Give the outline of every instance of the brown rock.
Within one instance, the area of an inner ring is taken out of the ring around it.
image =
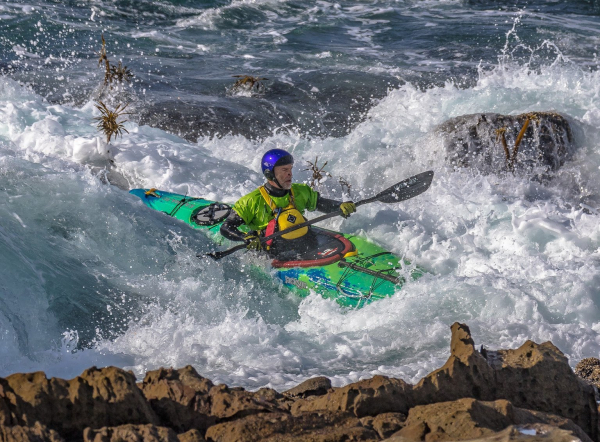
[[[489,436],[475,439],[470,439],[463,442],[578,442],[580,441],[571,431],[565,430],[546,424],[528,424],[516,426],[512,425],[501,431],[493,434]],[[401,436],[392,436],[382,442],[408,442],[411,440]]]
[[[361,381],[330,391],[326,395],[297,400],[291,407],[291,411],[294,416],[306,412],[319,411],[323,410],[349,412],[359,417],[389,412],[407,413],[410,403],[411,385],[401,380],[378,375],[370,379]]]
[[[464,440],[489,437],[511,425],[525,425],[541,423],[561,428],[571,432],[583,441],[591,442],[590,438],[576,425],[572,421],[561,416],[514,407],[511,403],[505,400],[490,402],[477,401],[471,398],[460,399],[460,400],[415,407],[410,410],[403,428],[393,435],[416,441],[427,441]]]
[[[274,413],[249,416],[231,422],[221,423],[209,428],[206,434],[206,438],[214,442],[234,441],[239,442],[272,441],[282,442],[303,441],[325,442],[346,441],[373,441],[380,440],[376,432],[362,426],[358,419],[346,413],[335,413],[327,412],[299,415],[294,417],[284,413]]]
[[[560,415],[571,419],[595,440],[598,434],[598,412],[596,408],[593,388],[577,378],[569,366],[567,358],[553,345],[549,342],[539,345],[529,340],[517,350],[486,351],[486,358],[476,351],[468,326],[456,323],[452,325],[451,356],[443,367],[426,376],[413,389],[412,404],[427,404],[455,400],[468,397],[486,401],[506,398],[516,406]]]
[[[205,438],[202,435],[198,430],[194,429],[192,429],[185,433],[180,434],[177,436],[179,441],[180,442],[206,442]]]
[[[454,400],[465,397],[471,397],[483,400],[492,400],[496,399],[495,390],[495,380],[494,371],[483,356],[475,350],[474,343],[467,325],[458,323],[454,323],[451,327],[452,332],[451,343],[451,354],[445,365],[423,378],[413,389],[413,399],[415,404],[426,404]]]
[[[216,418],[222,420],[238,419],[247,416],[255,414],[276,411],[281,411],[277,399],[283,397],[274,390],[265,388],[253,393],[247,391],[242,388],[230,388],[225,385],[218,385],[211,389],[209,395],[211,406],[210,414]]]
[[[585,380],[589,382],[597,388],[600,388],[600,359],[592,357],[586,358],[580,361],[575,368],[575,373],[580,377]]]
[[[490,352],[489,361],[495,372],[496,378],[497,397],[509,400],[514,406],[556,414],[570,419],[585,431],[594,441],[598,436],[598,414],[593,387],[587,384],[576,376],[568,364],[568,359],[550,342],[539,344],[528,341],[516,350],[502,350],[495,352]]]
[[[49,429],[37,422],[32,427],[14,426],[6,426],[0,425],[0,442],[64,442],[64,440],[56,431]]]
[[[309,396],[320,396],[326,394],[331,388],[331,381],[326,377],[316,377],[307,380],[303,382],[295,387],[283,392],[284,395],[286,396],[298,398],[305,398]]]
[[[135,377],[130,373],[114,367],[99,369],[93,367],[83,372],[81,376],[68,381],[57,378],[47,379],[43,372],[24,374],[15,374],[6,378],[7,386],[12,394],[9,406],[14,421],[23,426],[33,426],[37,421],[58,432],[66,438],[79,437],[86,427],[99,428],[106,426],[116,426],[128,423],[141,424],[157,422],[157,418],[135,383]]]
[[[382,439],[390,436],[398,431],[403,427],[406,420],[406,415],[399,413],[383,413],[373,417],[369,416],[360,419],[361,424],[366,427],[375,430]]]
[[[194,428],[199,429],[203,432],[216,422],[216,418],[210,416],[211,405],[208,393],[214,385],[210,380],[200,376],[191,365],[178,370],[170,369],[161,369],[147,373],[141,386],[142,391],[159,418],[163,426],[168,426],[180,433]]]
[[[85,428],[83,435],[84,442],[175,442],[179,442],[177,435],[171,428],[159,427],[152,425],[124,425],[116,427],[105,427],[98,429]]]

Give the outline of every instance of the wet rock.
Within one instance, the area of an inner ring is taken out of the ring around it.
[[[207,439],[216,442],[234,441],[238,442],[273,441],[283,442],[290,441],[372,441],[379,440],[377,433],[370,429],[363,427],[357,418],[346,413],[321,412],[323,413],[303,414],[294,417],[284,413],[261,414],[253,416],[249,416],[230,422],[218,424],[210,428],[205,435]]]
[[[193,367],[187,366],[178,370],[161,368],[147,373],[140,387],[143,393],[160,420],[162,426],[169,426],[179,432],[183,432],[195,428],[204,431],[216,422],[215,418],[210,416],[211,408],[209,393],[214,386],[210,380],[199,375]]]
[[[83,437],[84,442],[121,442],[125,441],[130,442],[180,442],[176,434],[171,428],[159,427],[152,425],[123,425],[116,427],[105,427],[98,429],[93,429],[87,428],[84,430]]]
[[[465,440],[490,437],[511,425],[545,424],[560,428],[570,432],[581,440],[587,442],[591,442],[590,438],[576,425],[572,421],[561,416],[517,408],[505,400],[490,402],[477,401],[471,398],[466,398],[451,402],[445,402],[422,406],[416,406],[410,410],[403,428],[393,435],[416,441],[424,441]]]
[[[593,387],[589,385],[577,377],[568,364],[568,359],[550,342],[539,344],[528,341],[516,350],[500,350],[496,352],[488,352],[488,360],[495,371],[497,394],[497,398],[504,398],[512,402],[514,406],[561,415],[572,420],[594,439],[598,438],[598,414]]]
[[[331,381],[326,377],[316,377],[307,380],[303,382],[295,387],[283,392],[285,396],[297,398],[305,398],[309,396],[320,396],[326,394],[331,388]]]
[[[374,376],[373,378],[355,383],[330,391],[326,395],[297,400],[291,407],[292,415],[323,410],[338,412],[349,412],[358,417],[371,416],[387,412],[408,413],[412,386],[402,380],[390,378],[383,376]]]
[[[476,114],[460,116],[447,121],[436,128],[436,132],[443,137],[447,163],[457,167],[472,167],[483,173],[495,173],[511,169],[511,159],[514,159],[514,170],[528,172],[540,166],[544,172],[557,170],[572,156],[575,150],[572,130],[567,119],[555,112],[534,112],[515,116],[490,113]],[[515,146],[519,133],[528,119],[529,122],[515,155]],[[507,153],[502,142],[503,133],[510,159],[507,160]]]
[[[0,441],[5,442],[64,442],[64,440],[56,431],[49,429],[37,422],[32,427],[15,426],[8,426],[0,425]]]
[[[38,421],[49,428],[55,430],[62,436],[66,438],[80,437],[85,427],[98,428],[106,426],[116,426],[129,423],[138,424],[157,423],[158,419],[136,385],[133,374],[114,367],[99,369],[93,367],[83,372],[82,375],[69,381],[57,378],[47,379],[43,372],[24,374],[15,374],[6,378],[5,398],[10,399],[9,407],[13,422],[19,425],[31,427]]]
[[[591,357],[590,358],[586,358],[580,361],[575,368],[575,373],[581,378],[589,382],[597,388],[600,388],[600,359]]]
[[[452,334],[451,341],[451,354],[445,365],[426,376],[414,387],[412,396],[414,404],[427,404],[437,402],[450,401],[465,397],[472,397],[482,400],[492,400],[496,399],[495,384],[495,373],[483,356],[475,350],[474,343],[468,327],[464,324],[454,323],[451,327]]]

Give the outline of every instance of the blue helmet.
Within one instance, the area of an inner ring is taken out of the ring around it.
[[[288,152],[284,150],[280,149],[271,149],[263,155],[261,163],[262,171],[265,177],[269,180],[274,180],[275,176],[273,171],[275,166],[280,166],[284,165],[293,164],[294,162],[293,156]]]

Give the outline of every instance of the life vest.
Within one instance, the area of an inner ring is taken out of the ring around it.
[[[295,225],[302,223],[306,221],[301,212],[296,209],[294,202],[294,197],[293,192],[290,188],[290,198],[288,206],[283,208],[277,207],[263,185],[259,189],[261,194],[273,212],[274,217],[268,224],[265,230],[265,236],[269,236],[277,231],[285,230]],[[307,234],[308,230],[308,226],[306,226],[295,230],[283,235],[282,238],[289,240],[298,238]],[[267,241],[267,246],[270,247],[273,240]]]

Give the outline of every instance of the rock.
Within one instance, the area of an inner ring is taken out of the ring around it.
[[[445,402],[422,406],[416,406],[410,410],[403,428],[393,435],[403,437],[409,440],[424,441],[464,440],[489,437],[511,425],[545,424],[560,428],[570,432],[584,442],[591,442],[590,438],[576,425],[572,421],[561,416],[517,408],[505,400],[485,402],[470,398],[466,398],[451,402]]]
[[[489,436],[475,439],[470,439],[463,442],[578,442],[581,440],[574,436],[572,432],[554,427],[550,425],[542,424],[528,424],[516,426],[512,425],[499,432],[495,433]],[[384,442],[407,442],[410,440],[401,436],[394,436],[384,440]]]
[[[168,426],[180,433],[195,428],[205,432],[207,428],[215,423],[216,419],[210,415],[211,407],[209,393],[214,386],[211,381],[199,375],[193,367],[187,366],[179,370],[169,369],[161,369],[147,373],[140,387],[151,406],[158,416],[163,426]]]
[[[436,128],[436,132],[443,137],[447,163],[457,167],[472,167],[483,173],[494,173],[508,170],[509,163],[502,143],[497,134],[498,130],[505,130],[504,134],[510,156],[512,157],[516,140],[527,119],[531,120],[518,149],[514,170],[529,171],[540,166],[546,171],[554,171],[561,167],[574,153],[573,134],[568,121],[562,116],[554,112],[535,112],[513,116],[489,113],[460,116],[447,121]]]
[[[98,429],[85,428],[83,435],[84,442],[175,442],[179,442],[177,435],[171,428],[159,427],[152,425],[124,425],[116,427],[105,427]]]
[[[297,415],[303,413],[323,410],[349,412],[359,417],[389,412],[407,413],[410,403],[411,385],[401,380],[378,375],[370,379],[361,381],[330,391],[326,395],[297,400],[291,407],[292,414]]]
[[[0,442],[64,442],[64,440],[56,431],[49,429],[38,422],[36,422],[33,426],[29,427],[17,426],[8,426],[0,425]]]
[[[326,394],[331,388],[331,381],[326,377],[316,377],[307,380],[303,382],[295,387],[283,392],[285,396],[297,398],[305,398],[309,396],[320,396]]]
[[[406,420],[406,415],[399,413],[383,413],[373,417],[365,417],[360,419],[361,424],[366,427],[375,430],[381,438],[386,438],[397,432],[399,429],[403,427]]]
[[[575,369],[575,373],[581,378],[589,382],[597,388],[600,388],[600,359],[591,357],[582,360],[578,363]]]
[[[180,442],[206,442],[205,438],[202,435],[198,430],[194,429],[192,429],[185,433],[180,434],[177,436],[179,441]]]
[[[456,323],[452,325],[451,356],[443,367],[426,376],[413,388],[412,403],[417,405],[456,400],[462,398],[473,398],[485,401],[492,401],[498,399],[507,399],[517,407],[557,414],[571,419],[587,433],[595,441],[598,434],[598,416],[593,388],[577,378],[569,366],[567,358],[554,346],[549,342],[539,345],[529,340],[518,349],[514,350],[487,351],[487,359],[475,350],[473,339],[467,325]]]
[[[93,367],[83,372],[82,375],[69,381],[57,378],[47,379],[43,372],[24,374],[15,374],[6,378],[6,387],[11,391],[5,391],[5,397],[10,399],[10,409],[13,421],[20,425],[32,427],[37,421],[51,429],[55,430],[65,438],[80,437],[85,427],[98,428],[106,426],[116,426],[129,423],[138,424],[157,423],[158,419],[136,385],[133,374],[114,367],[99,369]]]
[[[330,441],[374,441],[379,440],[377,433],[370,429],[363,427],[357,418],[347,413],[336,413],[326,412],[310,414],[304,414],[293,417],[288,414],[277,412],[277,413],[248,416],[231,422],[221,423],[209,428],[206,434],[206,439],[216,442],[234,441],[238,442],[273,441],[281,442],[304,441]]]
[[[528,341],[516,350],[500,350],[496,352],[488,352],[488,360],[495,371],[497,394],[497,398],[504,398],[510,401],[517,407],[557,414],[570,419],[587,433],[592,439],[596,440],[598,436],[598,413],[593,386],[589,385],[577,377],[568,364],[568,359],[550,342],[539,344]]]
[[[438,402],[450,401],[465,397],[471,397],[483,400],[496,400],[495,387],[495,376],[494,371],[483,356],[475,350],[474,343],[468,327],[464,324],[454,323],[451,327],[452,334],[451,341],[451,354],[444,366],[424,377],[413,389],[413,404],[428,404]]]
[[[264,388],[254,393],[246,391],[242,388],[230,388],[225,385],[219,385],[212,388],[209,395],[211,404],[211,409],[210,414],[220,420],[228,420],[237,419],[254,414],[277,411],[281,411],[277,400],[283,396],[271,389]]]

